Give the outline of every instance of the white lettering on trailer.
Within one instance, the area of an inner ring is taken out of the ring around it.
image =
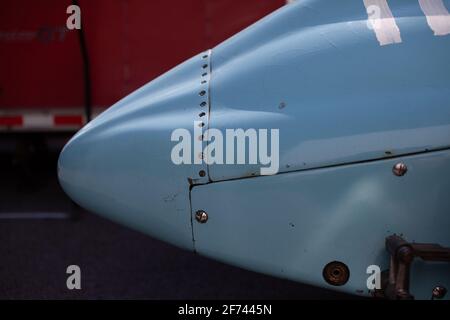
[[[450,34],[450,15],[442,0],[419,0],[420,6],[423,12],[426,17],[428,25],[433,31],[435,36],[444,36]]]

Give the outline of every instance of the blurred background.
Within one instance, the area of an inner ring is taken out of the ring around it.
[[[128,94],[192,56],[214,46],[285,4],[286,0],[78,0],[0,0],[0,299],[109,299],[113,298],[178,299],[303,299],[352,298],[341,294],[269,277],[228,266],[180,250],[86,212],[68,199],[57,184],[56,165],[59,152],[69,138],[88,121]],[[79,265],[82,273],[82,290],[68,290],[66,286],[66,267],[72,264]],[[69,15],[66,10],[73,3],[81,8],[81,30],[70,30],[65,26]]]

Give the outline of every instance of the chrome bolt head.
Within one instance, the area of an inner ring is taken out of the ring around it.
[[[432,298],[435,299],[443,299],[447,292],[447,289],[444,287],[440,286],[436,286],[433,290],[432,293]]]
[[[208,220],[208,214],[203,210],[198,210],[196,213],[195,217],[198,222],[203,224],[207,222]]]
[[[400,163],[395,164],[392,170],[393,170],[394,175],[399,176],[403,176],[407,173],[408,169],[406,165],[406,164],[400,162]]]

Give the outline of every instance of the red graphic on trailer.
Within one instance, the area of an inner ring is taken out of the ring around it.
[[[226,0],[184,0],[174,1],[152,0],[124,0],[120,1],[100,0],[79,0],[81,19],[89,61],[89,77],[91,85],[91,103],[94,116],[123,97],[192,56],[212,47],[276,9],[285,4],[285,0],[248,0],[244,1]],[[19,129],[23,130],[44,129],[78,129],[85,121],[85,92],[83,71],[84,67],[77,30],[67,30],[67,6],[73,5],[71,0],[9,0],[3,2],[0,17],[0,130]]]

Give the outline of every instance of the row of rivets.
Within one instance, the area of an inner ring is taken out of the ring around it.
[[[209,75],[208,71],[209,65],[208,63],[204,63],[202,66],[203,72],[201,76],[201,85],[207,85],[208,81],[208,75]],[[205,101],[200,102],[200,107],[203,108],[207,107],[208,103],[207,98],[208,98],[207,93],[207,89],[201,89],[200,93],[199,91],[199,96],[205,98]],[[208,114],[202,110],[198,115],[201,121],[198,126],[202,128],[206,126],[205,120],[205,116]],[[201,177],[205,177],[206,173],[204,169],[199,171],[199,176]],[[205,53],[202,57],[203,61],[208,59],[210,55],[209,53]],[[203,134],[197,138],[200,142],[204,140],[204,136]],[[203,153],[199,155],[202,160],[203,158]]]
[[[208,220],[208,214],[203,210],[198,210],[195,215],[195,217],[196,221],[202,224],[206,223]],[[207,78],[208,76],[208,72],[203,72],[202,75],[201,85],[206,85],[208,82]],[[203,119],[206,115],[206,112],[202,111],[198,114],[202,121],[203,122],[199,123],[199,127],[205,127],[205,122],[204,124]],[[208,94],[206,90],[202,90],[199,92],[199,96],[204,97]],[[203,101],[200,103],[200,107],[203,108],[207,107],[208,103],[207,101]],[[201,177],[205,177],[206,175],[206,171],[204,170],[200,170],[199,172],[199,176]],[[209,66],[206,62],[202,67],[205,71]],[[202,56],[202,59],[208,59],[210,55],[206,54]],[[200,139],[198,140],[203,141],[204,140],[204,136],[203,134],[197,138]],[[198,156],[202,158],[203,158],[203,153],[202,153]]]

